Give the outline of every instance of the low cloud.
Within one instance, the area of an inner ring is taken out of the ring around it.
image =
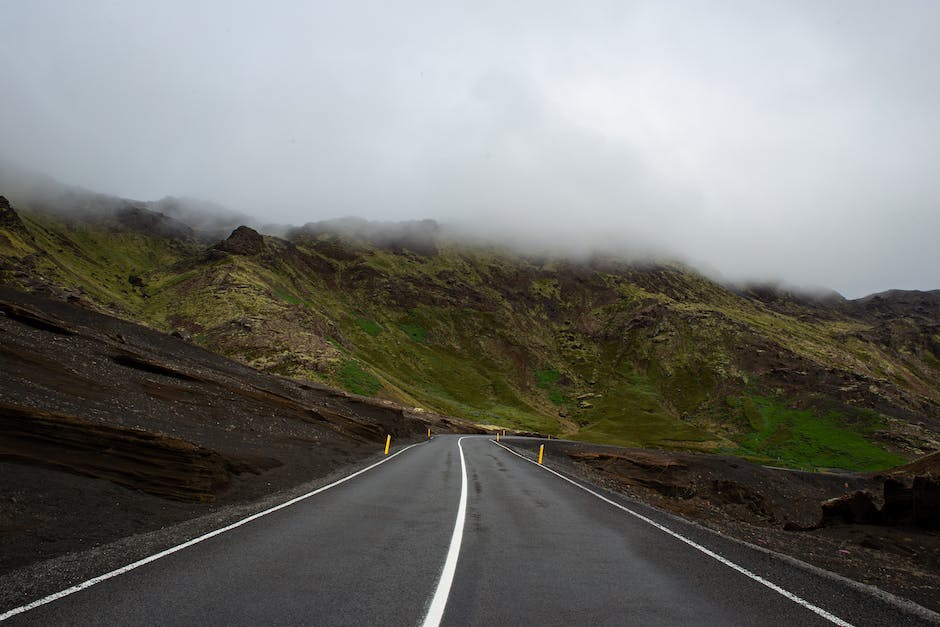
[[[940,56],[940,6],[912,1],[883,5],[851,2],[756,5],[630,2],[578,5],[527,2],[448,9],[434,3],[279,4],[277,9],[206,2],[189,4],[186,11],[99,2],[6,4],[0,11],[12,53],[0,59],[5,114],[0,117],[1,154],[63,180],[127,198],[204,198],[266,222],[298,225],[351,215],[382,221],[433,219],[470,237],[573,254],[599,249],[677,257],[714,268],[729,279],[781,279],[794,284],[828,286],[850,296],[893,288],[940,288],[940,250],[931,239],[940,231],[940,193],[933,170],[940,159],[940,81],[932,61]],[[163,200],[165,208],[199,203]]]

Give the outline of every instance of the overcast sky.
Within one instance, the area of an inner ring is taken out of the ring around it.
[[[265,220],[297,224],[349,215],[385,220],[430,218],[496,237],[525,237],[575,250],[601,244],[628,252],[650,248],[716,269],[728,278],[779,278],[795,284],[829,286],[852,298],[888,288],[940,289],[940,3],[934,0],[721,2],[526,2],[126,2],[0,1],[4,53],[0,57],[0,155],[69,183],[137,199],[182,195],[212,200]]]

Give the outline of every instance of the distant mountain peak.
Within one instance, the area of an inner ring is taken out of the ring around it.
[[[216,247],[219,250],[238,255],[255,255],[261,253],[264,247],[264,237],[255,230],[247,226],[242,225],[236,228],[227,239],[219,243]]]

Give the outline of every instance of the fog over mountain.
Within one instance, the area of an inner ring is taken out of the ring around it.
[[[0,156],[68,183],[129,198],[164,202],[170,210],[188,212],[203,199],[264,222],[299,225],[348,216],[384,221],[431,219],[472,236],[571,252],[601,247],[642,255],[654,251],[713,268],[730,279],[779,278],[793,284],[829,286],[852,298],[891,288],[940,288],[940,191],[936,169],[940,156],[939,2],[825,2],[752,3],[710,2],[479,3],[379,2],[249,4],[225,2],[141,5],[106,1],[1,4],[6,54],[0,56]]]

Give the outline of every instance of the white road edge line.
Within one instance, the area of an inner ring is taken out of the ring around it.
[[[439,582],[423,623],[423,627],[438,627],[443,617],[455,573],[461,546],[466,515],[468,484],[467,468],[464,454],[461,443],[468,435],[458,439],[458,447],[460,455],[462,473],[461,492],[455,524],[448,552]]]
[[[416,443],[408,446],[369,466],[331,483],[278,505],[240,520],[227,526],[210,532],[193,539],[104,574],[75,585],[22,606],[11,609],[0,615],[1,621],[85,589],[159,559],[241,526],[266,515],[285,508],[343,483],[376,467],[390,460],[420,443]]]
[[[684,536],[647,517],[624,506],[592,490],[548,467],[541,465],[540,467],[579,488],[672,536],[744,575],[752,579],[813,612],[825,619],[841,627],[853,627],[851,624],[754,573]],[[536,462],[497,442],[489,440],[494,444],[530,463],[539,466]]]

